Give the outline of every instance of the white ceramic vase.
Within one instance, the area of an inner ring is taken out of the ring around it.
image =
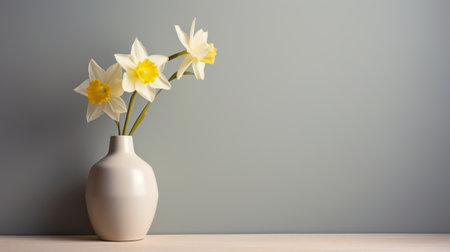
[[[158,200],[158,191],[157,184],[152,167],[135,154],[133,144],[132,136],[111,136],[109,150],[108,154],[91,168],[88,179],[86,191],[86,201],[89,218],[94,229],[99,238],[103,240],[118,241],[131,241],[143,239],[146,235],[152,223],[156,209]]]

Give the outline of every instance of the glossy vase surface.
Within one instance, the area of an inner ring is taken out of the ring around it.
[[[96,233],[100,239],[114,241],[131,241],[143,239],[146,235],[152,223],[156,210],[158,199],[158,191],[157,184],[152,167],[138,156],[134,152],[133,140],[132,136],[111,136],[109,150],[108,154],[91,168],[88,179],[86,191],[86,201],[89,218],[92,225]]]

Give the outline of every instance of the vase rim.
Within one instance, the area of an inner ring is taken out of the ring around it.
[[[110,138],[109,151],[110,154],[118,152],[123,152],[134,153],[133,139],[132,136],[128,135],[124,135],[122,136],[111,136]]]

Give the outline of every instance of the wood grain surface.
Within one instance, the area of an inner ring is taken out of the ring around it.
[[[94,236],[0,236],[0,252],[14,252],[29,251],[38,252],[42,251],[49,252],[55,251],[62,252],[107,252],[119,251],[148,252],[156,251],[160,252],[189,251],[201,252],[232,251],[271,251],[275,252],[286,251],[294,251],[298,252],[305,251],[312,252],[343,251],[347,252],[362,251],[366,252],[383,251],[406,251],[410,252],[423,251],[431,252],[436,251],[450,251],[450,234],[227,234],[223,235],[219,234],[207,235],[149,235],[144,240],[132,242],[112,242],[100,241]]]

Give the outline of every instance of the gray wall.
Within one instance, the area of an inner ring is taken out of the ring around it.
[[[84,203],[84,188],[90,166],[106,153],[110,135],[116,134],[115,124],[105,116],[89,124],[85,120],[87,100],[71,90],[87,78],[87,66],[91,56],[104,68],[114,63],[113,53],[128,53],[136,35],[151,52],[167,55],[182,50],[172,25],[179,24],[187,31],[193,17],[197,16],[197,27],[209,30],[209,38],[218,48],[217,64],[206,67],[206,79],[200,82],[189,76],[173,83],[173,90],[162,94],[150,109],[150,115],[135,135],[135,147],[139,155],[153,166],[159,184],[160,201],[151,233],[344,232],[450,232],[450,16],[450,3],[445,1],[109,1],[3,1],[0,5],[1,140],[0,145],[0,234],[92,234]],[[165,72],[168,76],[181,64],[179,60],[169,64]]]

